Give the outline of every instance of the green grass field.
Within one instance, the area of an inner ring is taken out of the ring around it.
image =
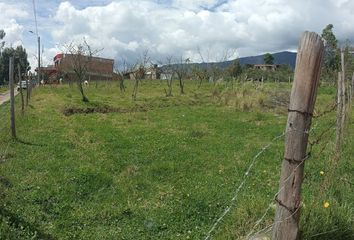
[[[174,97],[164,97],[164,82],[142,81],[136,103],[131,100],[131,84],[127,82],[127,90],[124,94],[119,91],[118,83],[91,85],[85,89],[90,102],[83,104],[76,86],[47,86],[34,89],[30,104],[23,115],[20,111],[20,97],[16,98],[16,120],[18,140],[12,140],[9,133],[9,103],[0,106],[1,137],[0,142],[0,239],[203,239],[219,216],[229,204],[253,157],[276,136],[283,132],[287,118],[287,107],[290,85],[270,83],[263,85],[248,83],[210,85],[205,83],[200,89],[195,82],[186,82],[185,95],[178,94],[177,82],[174,83]],[[334,121],[337,114],[333,111],[313,121],[314,129],[311,133],[310,140],[320,139],[318,144],[313,146],[311,158],[305,164],[305,177],[303,187],[303,204],[301,219],[302,239],[354,239],[354,200],[353,184],[354,160],[353,156],[354,116],[353,111],[347,125],[341,160],[336,165],[333,155],[335,135]],[[212,239],[243,239],[251,230],[258,231],[272,223],[275,211],[272,207],[261,223],[253,229],[256,222],[272,202],[273,197],[277,190],[285,139],[281,138],[275,142],[258,158],[232,208],[212,234]],[[320,87],[316,108],[317,115],[329,109],[335,98],[335,89],[331,87]],[[331,205],[327,208],[322,207],[326,200]]]

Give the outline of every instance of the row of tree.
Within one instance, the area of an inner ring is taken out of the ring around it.
[[[14,56],[14,67],[15,67],[14,71],[18,74],[18,66],[20,67],[20,71],[22,75],[25,75],[30,69],[29,63],[27,58],[28,58],[27,54],[26,49],[21,46],[17,46],[16,48],[10,47],[4,47],[5,45],[5,41],[3,41],[3,40],[6,35],[5,31],[4,30],[0,30],[0,41],[1,39],[0,46],[0,85],[3,85],[9,82],[9,60],[11,56]]]
[[[341,71],[341,51],[343,51],[346,60],[344,68],[345,68],[347,78],[351,78],[354,71],[354,60],[353,49],[350,45],[349,41],[344,42],[343,46],[339,46],[338,41],[333,31],[334,27],[332,24],[328,24],[323,30],[321,35],[325,42],[325,53],[323,65],[323,69],[322,74],[325,79],[326,80],[333,83],[336,83],[338,72]]]

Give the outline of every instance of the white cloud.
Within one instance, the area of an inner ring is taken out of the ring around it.
[[[333,23],[335,33],[340,40],[354,40],[354,29],[351,25],[354,20],[354,0],[315,0],[311,1],[303,0],[292,1],[284,0],[194,0],[124,0],[100,1],[96,0],[84,1],[56,1],[49,4],[50,11],[39,9],[39,26],[46,49],[44,58],[50,60],[58,49],[54,48],[54,43],[62,44],[72,41],[82,41],[84,36],[92,47],[98,49],[104,48],[100,55],[117,59],[123,57],[133,61],[142,54],[143,50],[148,49],[152,59],[163,60],[168,55],[190,57],[195,61],[200,60],[197,48],[201,49],[205,60],[219,60],[226,50],[237,50],[236,54],[243,56],[292,49],[296,49],[301,32],[305,30],[320,32],[329,23]],[[10,4],[0,4],[0,11],[6,6],[8,16],[5,22],[0,23],[0,28],[7,28],[10,36],[20,35],[27,26],[23,21],[23,17],[32,18],[25,8],[9,8]],[[35,41],[24,41],[31,44],[28,48],[35,54],[36,50]],[[20,4],[28,7],[28,2],[24,0],[19,0]],[[11,40],[16,41],[15,37]]]
[[[177,8],[183,8],[191,10],[199,10],[202,8],[208,9],[213,8],[213,7],[218,5],[218,4],[223,1],[217,0],[196,0],[192,1],[188,0],[173,0],[171,5]]]
[[[4,30],[6,34],[4,41],[6,42],[6,46],[15,46],[23,43],[22,42],[23,25],[18,21],[21,20],[26,19],[28,16],[28,12],[25,11],[21,5],[17,6],[13,4],[9,4],[0,2],[0,29]]]

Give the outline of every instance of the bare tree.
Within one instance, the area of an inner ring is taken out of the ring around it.
[[[145,76],[147,66],[150,61],[150,59],[148,55],[148,50],[145,50],[143,53],[142,57],[131,67],[131,72],[133,76],[134,83],[132,95],[132,100],[135,101],[137,96],[138,91],[139,83]]]
[[[75,75],[78,88],[82,97],[82,101],[87,102],[89,101],[84,91],[83,84],[87,77],[88,72],[90,64],[92,60],[93,56],[95,56],[98,52],[102,50],[103,49],[97,50],[92,50],[90,46],[85,39],[84,39],[82,43],[77,44],[71,43],[64,46],[65,50],[71,55],[70,57],[72,68],[73,71]]]
[[[173,95],[172,93],[172,89],[173,85],[172,86],[173,80],[173,75],[174,75],[172,63],[172,56],[168,56],[166,59],[166,64],[163,64],[162,68],[161,66],[161,73],[162,79],[166,80],[167,86],[167,90],[165,87],[165,93],[166,97],[169,97]]]
[[[200,48],[197,49],[199,55],[201,60],[205,65],[205,71],[200,70],[198,73],[197,77],[200,80],[199,87],[201,86],[202,80],[206,80],[215,84],[217,80],[222,79],[226,73],[223,69],[221,69],[218,63],[223,62],[229,59],[233,56],[235,55],[235,50],[230,50],[228,49],[221,51],[217,54],[212,54],[213,58],[209,57],[211,56],[211,49],[210,47],[205,51],[207,52],[203,54]]]
[[[129,71],[129,67],[127,61],[124,59],[122,59],[122,63],[120,67],[116,67],[115,70],[115,71],[118,76],[119,85],[120,89],[121,92],[125,92],[126,86],[124,84],[125,77],[126,75]]]
[[[172,65],[173,71],[179,82],[180,94],[184,94],[184,79],[187,77],[188,73],[188,68],[189,68],[188,64],[190,61],[190,59],[189,58],[185,59],[182,58],[184,57],[180,57],[179,61]]]
[[[203,81],[207,81],[208,79],[208,74],[207,70],[197,65],[194,65],[192,69],[192,73],[194,77],[198,80],[198,87],[200,88],[202,84]]]

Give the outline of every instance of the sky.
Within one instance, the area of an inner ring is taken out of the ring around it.
[[[214,61],[261,54],[268,52],[272,53],[285,50],[296,51],[298,42],[302,32],[306,30],[321,33],[323,28],[330,23],[334,25],[334,32],[340,43],[354,42],[354,0],[190,0],[74,0],[70,1],[50,0],[34,0],[38,25],[38,33],[41,38],[43,49],[43,65],[52,64],[53,58],[56,54],[65,51],[64,45],[72,42],[81,43],[85,39],[92,49],[100,49],[99,56],[114,59],[117,65],[124,60],[130,62],[136,62],[146,50],[154,63],[164,63],[170,55],[178,59],[189,59],[193,62]],[[37,49],[36,27],[34,15],[33,0],[0,0],[0,29],[4,29],[6,33],[6,46],[24,45],[27,50],[32,68],[36,65]]]

